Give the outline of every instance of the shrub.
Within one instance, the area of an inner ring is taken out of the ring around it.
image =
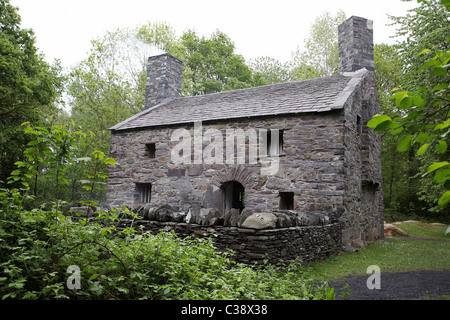
[[[132,228],[117,230],[114,224],[123,216],[134,215],[126,209],[119,212],[101,212],[94,220],[78,219],[53,212],[37,210],[24,210],[21,205],[23,198],[18,190],[0,189],[0,298],[7,299],[210,299],[334,299],[334,292],[326,284],[316,285],[303,270],[299,262],[295,261],[285,266],[266,265],[254,267],[236,263],[230,259],[230,253],[219,253],[210,239],[180,239],[172,232],[162,232],[156,235],[138,232]],[[81,288],[69,289],[66,282],[71,275],[67,272],[69,266],[77,266],[81,272]]]

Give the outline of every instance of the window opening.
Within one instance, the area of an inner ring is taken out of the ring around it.
[[[222,185],[223,207],[223,211],[224,213],[233,208],[238,209],[241,211],[244,209],[245,205],[244,206],[245,198],[245,190],[244,186],[240,183],[236,181],[231,181],[226,183]]]
[[[137,199],[140,203],[150,203],[151,199],[151,192],[152,184],[150,183],[136,183]]]
[[[146,143],[146,148],[147,154],[149,158],[155,158],[155,154],[156,148],[155,143]]]
[[[293,210],[294,208],[294,192],[280,192],[280,209]]]
[[[274,156],[281,155],[283,150],[283,142],[284,144],[283,137],[283,130],[278,130],[278,135],[277,133],[273,133],[270,129],[267,133],[267,152],[268,156]]]
[[[358,134],[362,134],[362,125],[361,116],[357,115],[357,132]]]

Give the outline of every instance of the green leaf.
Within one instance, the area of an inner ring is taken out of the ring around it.
[[[449,87],[449,84],[447,83],[442,83],[444,84],[439,84],[433,87],[432,91],[434,92],[437,91],[445,89]]]
[[[434,130],[439,130],[447,128],[449,125],[450,127],[450,121],[448,120],[444,121],[443,123],[437,124],[434,128]]]
[[[429,138],[428,134],[427,134],[424,132],[419,132],[416,137],[415,136],[414,142],[425,143]]]
[[[418,54],[416,55],[418,56],[423,55],[423,54],[431,52],[431,50],[429,49],[425,49],[423,50]]]
[[[447,144],[446,142],[442,140],[438,140],[438,145],[436,147],[436,151],[442,154],[446,152],[447,150]]]
[[[450,164],[446,161],[442,162],[440,162],[434,163],[429,166],[427,170],[428,173],[432,172],[438,169],[449,165]]]
[[[399,140],[397,146],[397,151],[402,152],[408,151],[410,147],[411,147],[413,138],[413,135],[406,135]]]
[[[116,163],[115,159],[111,158],[106,158],[104,161],[105,164],[108,164],[114,166],[116,165]]]
[[[390,120],[392,120],[389,116],[385,115],[376,115],[367,123],[367,127],[374,128],[376,127],[383,122]]]
[[[450,191],[446,191],[440,198],[438,202],[438,205],[442,207],[446,205],[450,202]]]
[[[442,76],[447,74],[447,73],[446,69],[438,66],[434,67],[432,72],[436,75],[438,76]]]
[[[386,120],[377,125],[375,129],[374,130],[375,133],[380,132],[392,127],[396,123],[391,120]]]
[[[117,290],[123,293],[128,294],[129,292],[130,291],[126,288],[119,288],[121,287],[117,288]]]
[[[418,70],[419,71],[420,71],[431,66],[439,64],[437,63],[439,62],[435,60],[431,60],[427,62],[421,66]]]
[[[430,143],[425,143],[427,144],[423,144],[419,149],[417,152],[417,155],[421,155],[425,153],[430,145]]]
[[[413,98],[409,96],[406,96],[401,99],[397,105],[400,109],[406,109],[410,108],[413,104]]]
[[[101,275],[99,274],[94,274],[87,280],[91,281],[99,277]]]
[[[400,91],[396,93],[391,97],[391,99],[395,99],[395,103],[398,107],[399,106],[402,100],[410,96],[408,91]]]
[[[446,167],[439,169],[438,169],[435,174],[434,178],[433,178],[436,183],[443,183],[448,180],[450,179],[450,168],[444,168]]]
[[[27,165],[25,163],[21,161],[18,161],[14,163],[16,166],[20,168],[21,167],[23,167]]]
[[[404,129],[403,125],[400,125],[396,127],[392,127],[390,131],[391,135],[395,135],[402,132]]]

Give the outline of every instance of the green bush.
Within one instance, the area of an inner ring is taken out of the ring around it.
[[[0,189],[0,298],[6,299],[192,299],[334,299],[334,291],[325,284],[317,284],[305,274],[299,262],[293,262],[283,267],[268,264],[256,267],[236,263],[230,259],[230,253],[219,253],[210,239],[180,239],[174,233],[162,232],[156,235],[138,232],[132,227],[119,230],[115,227],[121,216],[134,215],[126,209],[116,212],[102,212],[92,221],[66,216],[57,211],[24,210],[22,206],[23,197],[17,189]],[[71,274],[67,273],[68,266],[77,266],[81,272],[80,289],[69,289],[67,283]]]

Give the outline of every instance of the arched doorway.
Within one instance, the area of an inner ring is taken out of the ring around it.
[[[241,212],[244,208],[244,202],[245,190],[244,186],[240,183],[236,181],[228,181],[221,186],[222,194],[222,200],[223,198],[222,204],[223,214],[232,208],[239,209]]]

